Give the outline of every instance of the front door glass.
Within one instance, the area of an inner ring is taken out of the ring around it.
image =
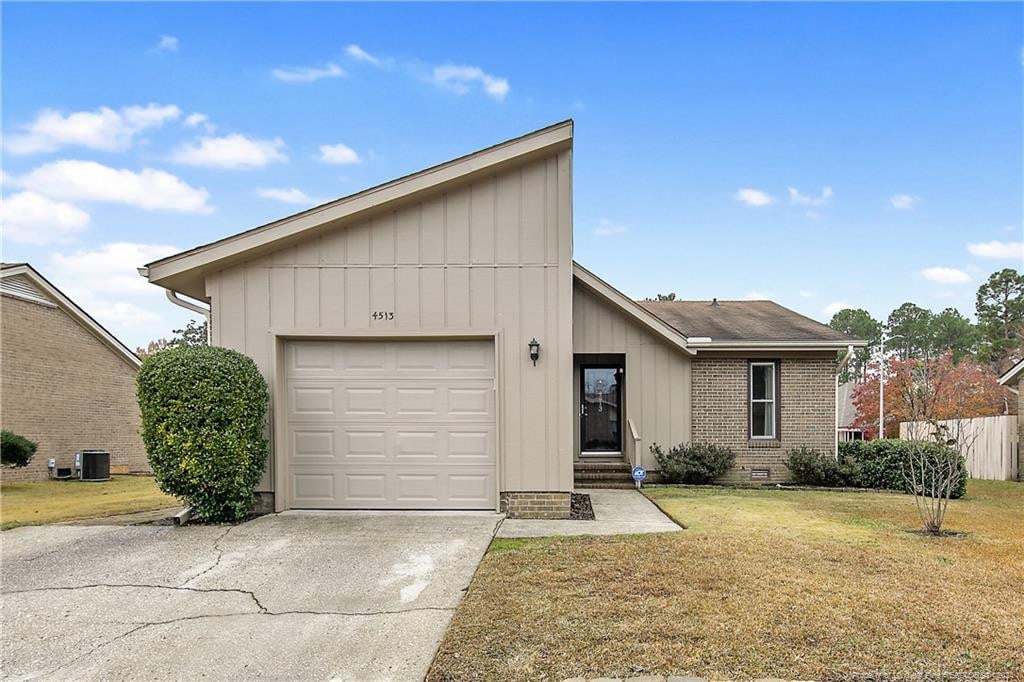
[[[582,454],[618,454],[622,452],[621,441],[621,388],[624,372],[621,367],[607,366],[582,366],[581,371],[580,441]]]

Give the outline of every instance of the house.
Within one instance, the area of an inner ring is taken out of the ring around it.
[[[518,516],[566,517],[577,470],[595,462],[656,468],[649,446],[704,440],[733,447],[739,457],[727,480],[776,482],[788,477],[782,462],[788,447],[807,446],[831,452],[835,446],[835,375],[838,358],[860,343],[769,301],[635,302],[573,260],[572,121],[567,121],[245,232],[153,262],[140,270],[152,283],[209,304],[213,343],[242,351],[257,361],[272,390],[272,456],[258,491],[277,508],[329,508],[501,509]]]
[[[89,448],[110,451],[112,473],[144,472],[149,469],[140,433],[140,417],[135,395],[135,376],[140,363],[138,357],[30,265],[21,263],[0,266],[0,394],[0,422],[4,428],[35,441],[39,447],[28,467],[3,470],[4,480],[44,479],[48,476],[47,461],[53,458],[57,467],[72,467],[75,453]]]
[[[999,378],[999,383],[1007,387],[1017,395],[1018,407],[1016,418],[1017,422],[1017,480],[1024,480],[1024,455],[1022,451],[1024,444],[1024,395],[1021,391],[1024,380],[1024,359],[1019,361]]]
[[[864,439],[864,430],[854,425],[857,417],[856,407],[853,398],[853,393],[857,384],[851,381],[839,385],[836,402],[838,410],[837,417],[837,437],[840,442]]]

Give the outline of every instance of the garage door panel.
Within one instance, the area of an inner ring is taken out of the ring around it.
[[[472,341],[387,342],[311,341],[286,346],[287,443],[293,508],[491,509],[496,505],[496,442],[493,343]]]

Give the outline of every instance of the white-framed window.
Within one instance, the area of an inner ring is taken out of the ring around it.
[[[749,366],[749,392],[750,438],[755,439],[776,439],[778,432],[777,418],[778,414],[777,405],[778,396],[777,367],[776,363],[771,361],[759,362],[752,361]]]

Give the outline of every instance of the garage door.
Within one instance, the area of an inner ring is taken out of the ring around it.
[[[286,348],[288,476],[292,508],[447,509],[494,509],[496,491],[494,348],[490,341],[291,341]]]

